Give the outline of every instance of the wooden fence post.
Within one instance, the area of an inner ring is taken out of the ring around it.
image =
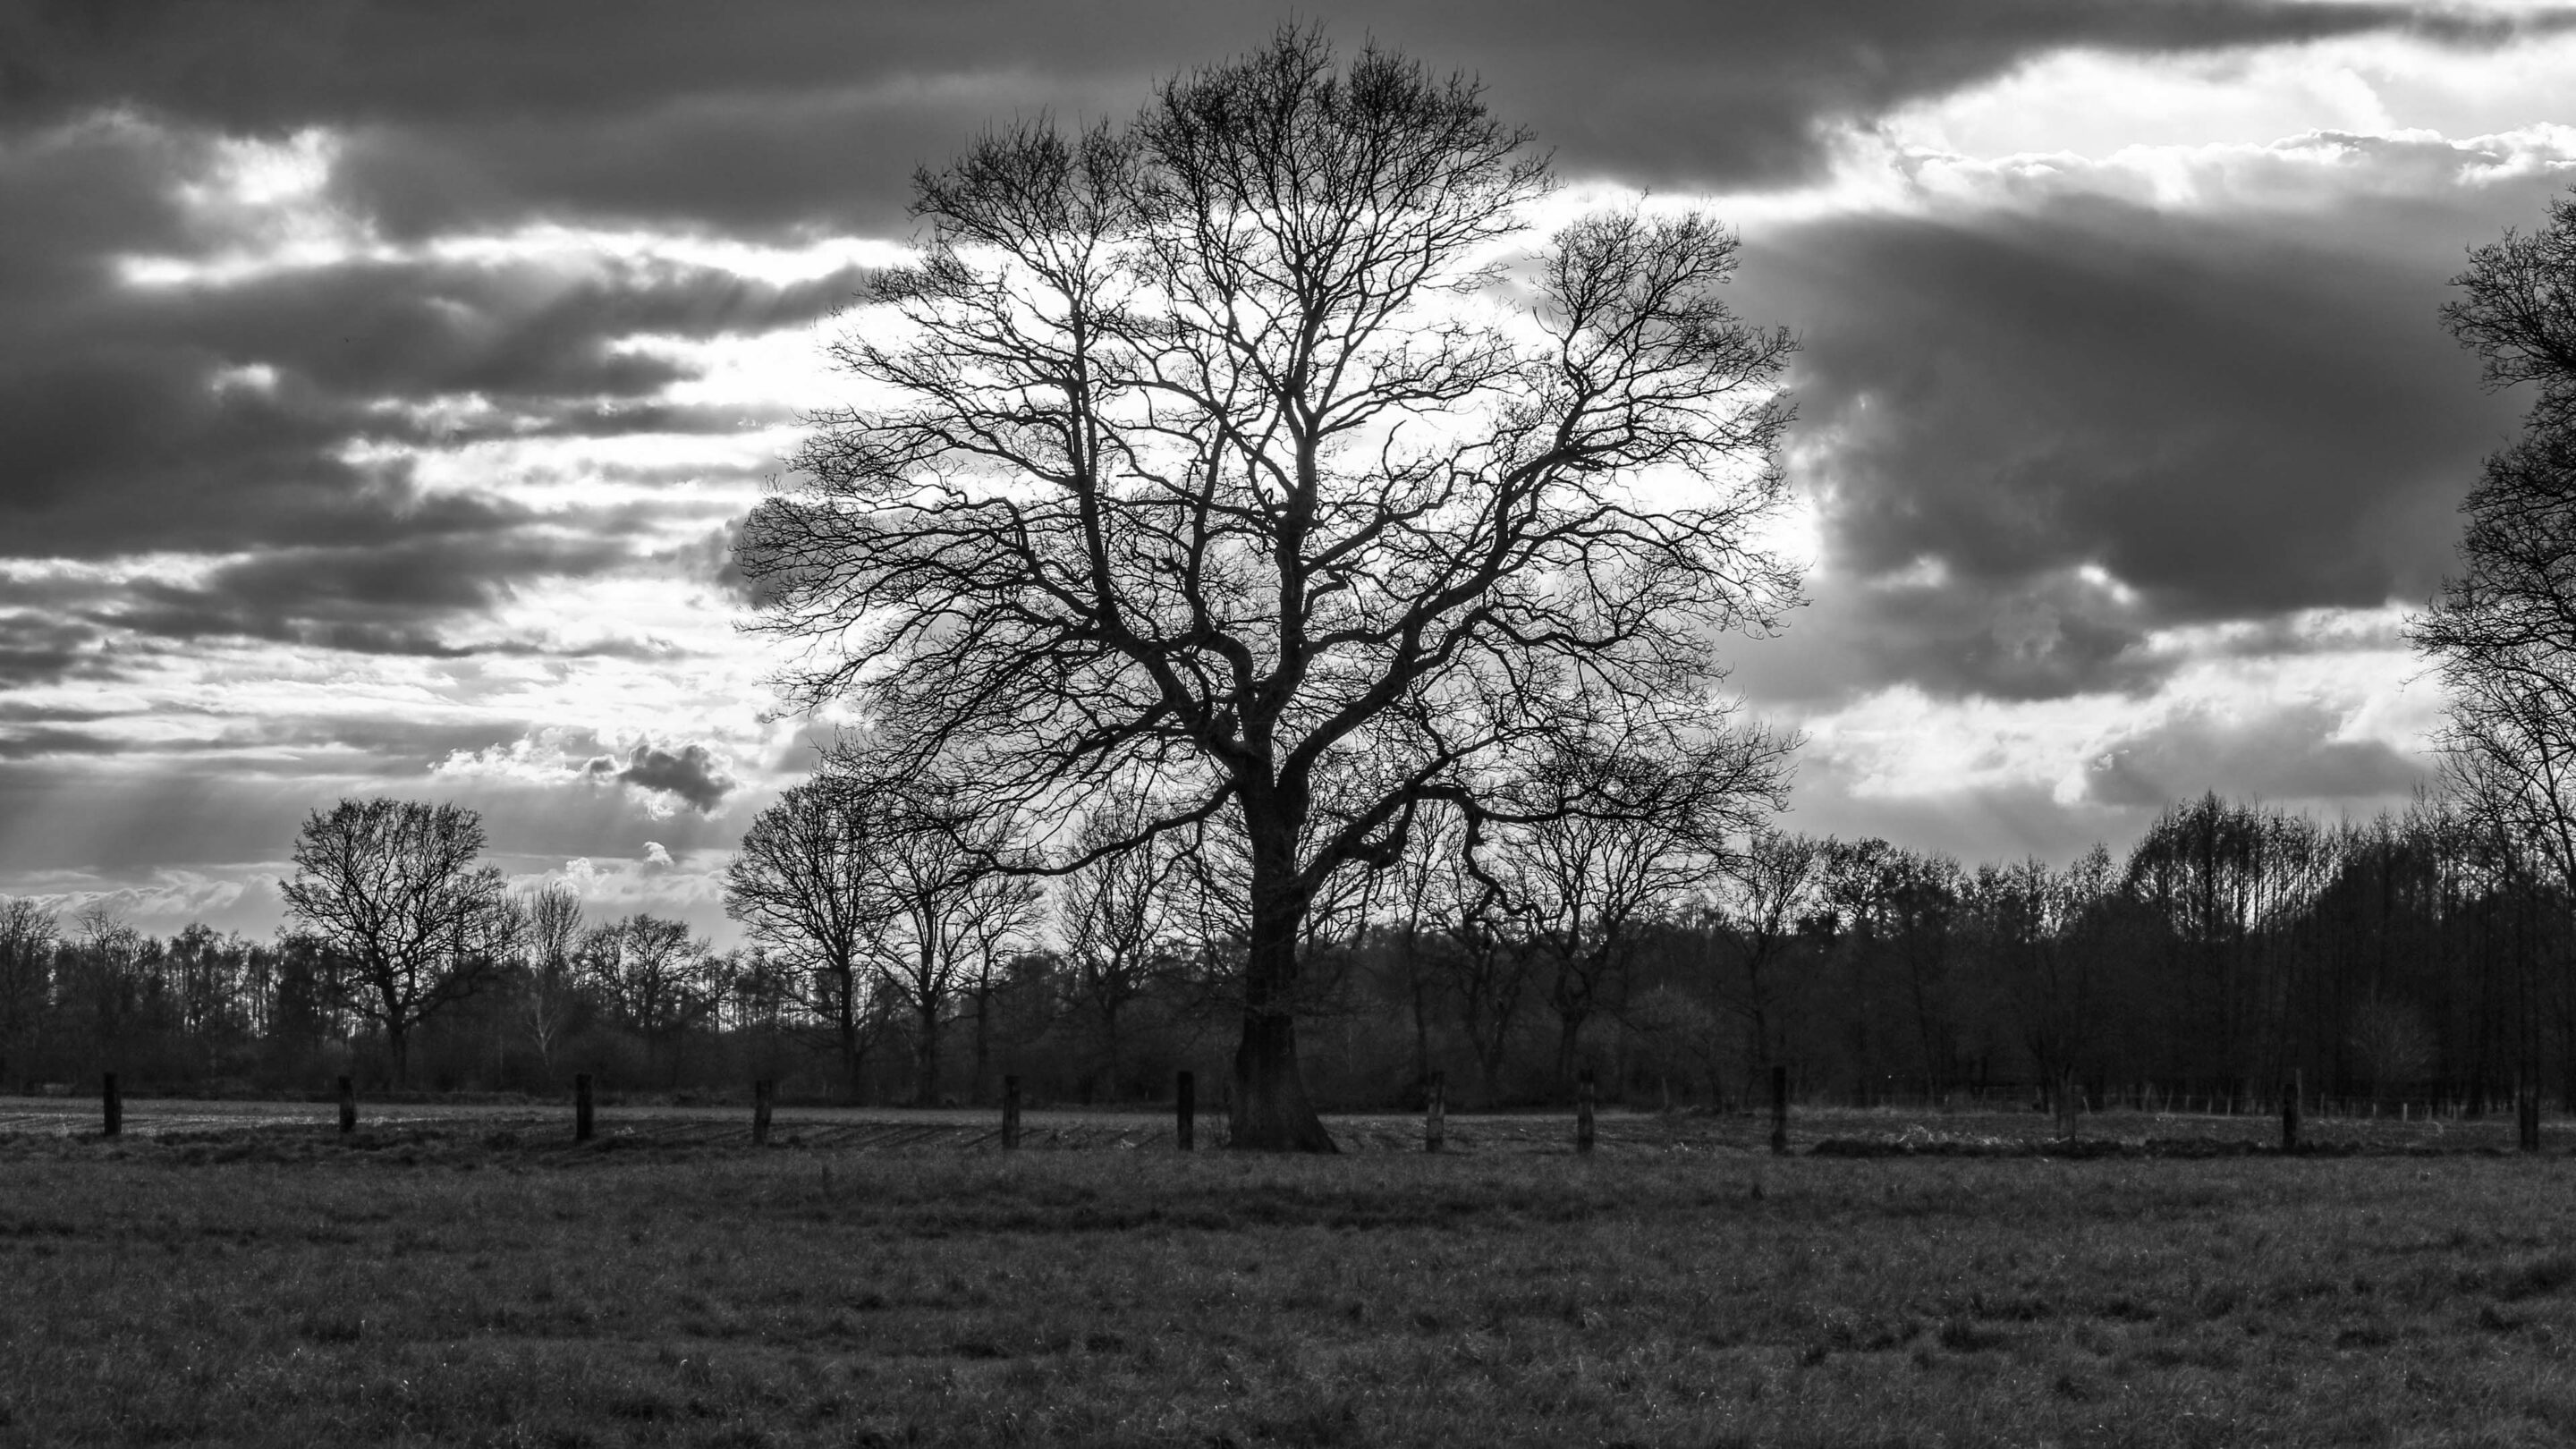
[[[1444,1150],[1445,1128],[1445,1072],[1435,1071],[1429,1075],[1425,1105],[1424,1145],[1426,1152],[1438,1153]]]
[[[1187,1070],[1177,1072],[1176,1089],[1176,1142],[1178,1151],[1189,1152],[1194,1150],[1196,1105],[1194,1073]]]
[[[2300,1121],[2303,1073],[2295,1068],[2282,1099],[2281,1113],[2282,1131],[2282,1152],[2295,1154],[2299,1149]]]
[[[1017,1150],[1020,1140],[1021,1090],[1019,1076],[1007,1074],[1003,1080],[1001,1143],[1003,1150]]]
[[[766,1146],[770,1140],[774,1090],[774,1080],[765,1078],[754,1081],[752,1139],[754,1146]]]
[[[591,1141],[594,1129],[594,1106],[592,1076],[586,1072],[575,1075],[575,1139],[577,1143]]]
[[[115,1137],[121,1134],[122,1111],[121,1096],[116,1074],[112,1072],[102,1074],[103,1137]]]
[[[1592,1069],[1586,1068],[1580,1072],[1577,1092],[1576,1147],[1577,1154],[1590,1154],[1595,1144],[1595,1076]]]
[[[357,1125],[357,1111],[353,1078],[344,1074],[337,1079],[339,1132],[343,1135],[353,1134]]]
[[[1789,1081],[1788,1067],[1776,1063],[1771,1070],[1771,1117],[1770,1150],[1775,1155],[1785,1155],[1788,1151]]]

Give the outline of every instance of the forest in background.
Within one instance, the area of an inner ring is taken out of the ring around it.
[[[1781,1064],[1800,1098],[1853,1103],[2024,1100],[2069,1079],[2094,1102],[2154,1094],[2252,1106],[2295,1074],[2317,1096],[2502,1105],[2521,1079],[2576,1107],[2576,985],[2565,895],[2532,873],[2525,853],[2437,803],[2351,825],[2211,797],[2170,808],[2121,859],[2099,848],[2069,866],[1969,864],[1888,844],[1765,833],[1723,858],[1675,856],[1603,836],[1522,839],[1475,879],[1426,849],[1321,913],[1305,946],[1304,1071],[1319,1104],[1342,1110],[1413,1105],[1435,1070],[1458,1106],[1508,1108],[1569,1100],[1578,1071],[1597,1072],[1604,1099],[1651,1107],[1741,1107]],[[940,951],[879,950],[854,975],[855,1078],[839,1050],[833,978],[774,948],[715,951],[681,924],[645,915],[585,922],[567,895],[516,897],[521,926],[440,967],[453,991],[412,1028],[404,1087],[430,1093],[554,1094],[584,1071],[612,1092],[733,1095],[770,1076],[790,1100],[990,1102],[1007,1072],[1042,1102],[1111,1104],[1167,1097],[1177,1067],[1219,1082],[1238,1016],[1233,941],[1179,857],[1158,875],[1077,873],[1017,893],[998,925],[945,933]],[[36,899],[0,900],[0,1091],[88,1091],[110,1069],[133,1091],[232,1095],[321,1093],[343,1072],[382,1092],[396,1077],[344,953],[310,932],[257,941],[193,926],[159,940],[95,911],[61,918]]]

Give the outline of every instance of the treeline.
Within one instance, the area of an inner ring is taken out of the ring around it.
[[[2436,804],[2353,824],[2209,798],[2170,808],[2121,860],[2100,847],[2070,865],[1977,865],[1879,842],[1761,834],[1714,879],[1622,896],[1611,870],[1553,883],[1559,898],[1583,890],[1594,913],[1581,929],[1510,904],[1535,893],[1513,878],[1459,888],[1455,870],[1400,921],[1378,916],[1355,954],[1345,1050],[1327,1029],[1315,1064],[1343,1072],[1341,1095],[1387,1101],[1429,1069],[1496,1105],[1562,1097],[1579,1062],[1630,1102],[1742,1105],[1765,1089],[1770,1066],[1786,1065],[1802,1096],[1857,1103],[2028,1099],[2070,1085],[2095,1102],[2139,1097],[2241,1107],[2271,1098],[2295,1073],[2306,1091],[2354,1100],[2449,1099],[2482,1110],[2530,1079],[2576,1108],[2576,975],[2567,896],[2532,870],[2528,850]]]
[[[2576,974],[2567,898],[2523,866],[2526,854],[2435,805],[2357,825],[2208,799],[2168,810],[2122,860],[2099,849],[2069,866],[1976,866],[1887,844],[1769,833],[1726,859],[1703,859],[1614,827],[1560,825],[1454,852],[1441,837],[1317,913],[1302,1031],[1307,1080],[1321,1102],[1348,1108],[1409,1104],[1430,1071],[1446,1073],[1453,1101],[1503,1107],[1562,1100],[1579,1070],[1596,1070],[1607,1096],[1643,1105],[1737,1106],[1784,1064],[1804,1097],[1846,1101],[2017,1100],[2070,1081],[2096,1100],[2138,1090],[2251,1103],[2296,1071],[2313,1093],[2499,1102],[2528,1077],[2576,1106]],[[194,926],[157,940],[94,910],[63,920],[34,900],[0,900],[0,1088],[31,1092],[116,1070],[142,1091],[318,1093],[338,1074],[431,1092],[556,1093],[579,1071],[624,1092],[737,1092],[756,1075],[779,1078],[790,1096],[883,1102],[991,1100],[1006,1071],[1042,1100],[1112,1103],[1161,1096],[1178,1066],[1220,1083],[1238,1012],[1234,934],[1209,904],[1207,855],[1168,844],[971,900],[930,899],[909,927],[880,920],[841,972],[771,943],[718,952],[680,923],[644,914],[593,922],[562,888],[495,896],[475,933],[455,932],[397,1052],[359,953],[310,928],[255,941]]]

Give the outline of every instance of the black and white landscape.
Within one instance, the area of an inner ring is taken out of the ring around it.
[[[28,4],[0,8],[0,1433],[38,1442],[903,1443],[2554,1443],[2576,1422],[2565,1125],[2576,1080],[2576,8],[2351,0],[1844,0],[1808,5],[579,4]]]

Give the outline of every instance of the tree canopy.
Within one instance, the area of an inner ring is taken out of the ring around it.
[[[2467,521],[2459,546],[2460,567],[2414,624],[2414,640],[2440,667],[2450,706],[2440,743],[2454,793],[2566,889],[2576,890],[2576,196],[2555,201],[2546,227],[2475,248],[2443,318],[2463,344],[2482,354],[2490,386],[2533,385],[2536,394],[2520,440],[2489,457],[2460,507]]]
[[[295,875],[281,886],[288,916],[336,951],[349,978],[341,984],[352,1009],[384,1030],[393,1076],[402,1079],[409,1030],[444,1003],[471,994],[487,983],[514,945],[517,921],[498,869],[475,864],[485,842],[479,815],[456,805],[372,798],[340,801],[331,811],[310,813],[294,849]]]
[[[1599,783],[1681,772],[1755,799],[1776,790],[1785,741],[1731,725],[1711,637],[1772,627],[1796,596],[1796,571],[1757,544],[1754,528],[1783,498],[1774,452],[1790,413],[1778,386],[1792,340],[1737,320],[1719,295],[1737,265],[1736,235],[1701,212],[1632,205],[1536,231],[1553,183],[1528,134],[1491,116],[1477,82],[1371,46],[1340,63],[1318,30],[1285,29],[1252,55],[1172,78],[1131,124],[1071,131],[1042,118],[995,131],[916,181],[919,260],[881,275],[834,358],[857,380],[859,402],[821,416],[795,461],[800,483],[754,510],[738,551],[770,630],[809,645],[784,682],[801,701],[855,694],[891,758],[1019,808],[1140,789],[1160,804],[1100,853],[1212,822],[1243,841],[1246,947],[1232,1140],[1250,1148],[1330,1147],[1296,1076],[1294,1026],[1300,927],[1337,873],[1393,865],[1430,808],[1463,814],[1471,847],[1487,822],[1637,817],[1659,807],[1608,788],[1532,800],[1516,783],[1568,755],[1656,759],[1655,771],[1591,770]]]

